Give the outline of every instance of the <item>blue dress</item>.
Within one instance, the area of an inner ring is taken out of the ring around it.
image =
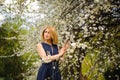
[[[42,64],[39,69],[37,77],[37,80],[61,80],[61,76],[59,68],[58,61],[54,60],[56,61],[53,61],[49,63],[42,63]],[[52,44],[52,46],[46,43],[41,43],[46,53],[46,56],[49,51],[51,56],[52,55],[58,54],[58,49],[57,45]]]

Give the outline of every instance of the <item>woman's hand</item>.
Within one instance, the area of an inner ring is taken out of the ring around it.
[[[62,47],[59,52],[60,56],[60,57],[64,55],[65,51],[66,51],[64,47]]]
[[[64,54],[70,46],[70,42],[67,40],[64,44],[62,48],[60,49],[60,53],[63,57]]]
[[[65,51],[70,47],[70,41],[68,39],[64,44],[63,49],[64,47]]]

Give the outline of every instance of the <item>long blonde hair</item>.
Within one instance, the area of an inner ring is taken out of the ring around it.
[[[44,33],[46,29],[49,29],[51,37],[51,40],[53,44],[58,44],[58,35],[56,31],[55,27],[51,26],[46,26],[42,33],[42,39],[45,40],[44,37]]]

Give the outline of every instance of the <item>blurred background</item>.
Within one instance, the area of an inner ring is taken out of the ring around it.
[[[64,62],[60,62],[60,67],[62,78],[62,80],[120,80],[120,0],[0,0],[0,80],[36,80],[36,75],[39,68],[41,64],[41,60],[36,50],[36,44],[41,42],[40,34],[43,29],[45,25],[54,25],[57,30],[59,37],[59,47],[63,44],[66,39],[69,39],[71,43],[71,47],[67,52],[64,58]]]

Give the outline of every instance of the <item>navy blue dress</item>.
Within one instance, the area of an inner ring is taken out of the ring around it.
[[[59,69],[58,61],[54,60],[56,61],[53,61],[49,63],[42,63],[42,64],[39,69],[37,77],[37,80],[61,80],[61,75]],[[58,49],[57,45],[52,44],[52,46],[46,43],[41,43],[46,53],[46,56],[49,51],[51,56],[52,55],[58,54]]]

